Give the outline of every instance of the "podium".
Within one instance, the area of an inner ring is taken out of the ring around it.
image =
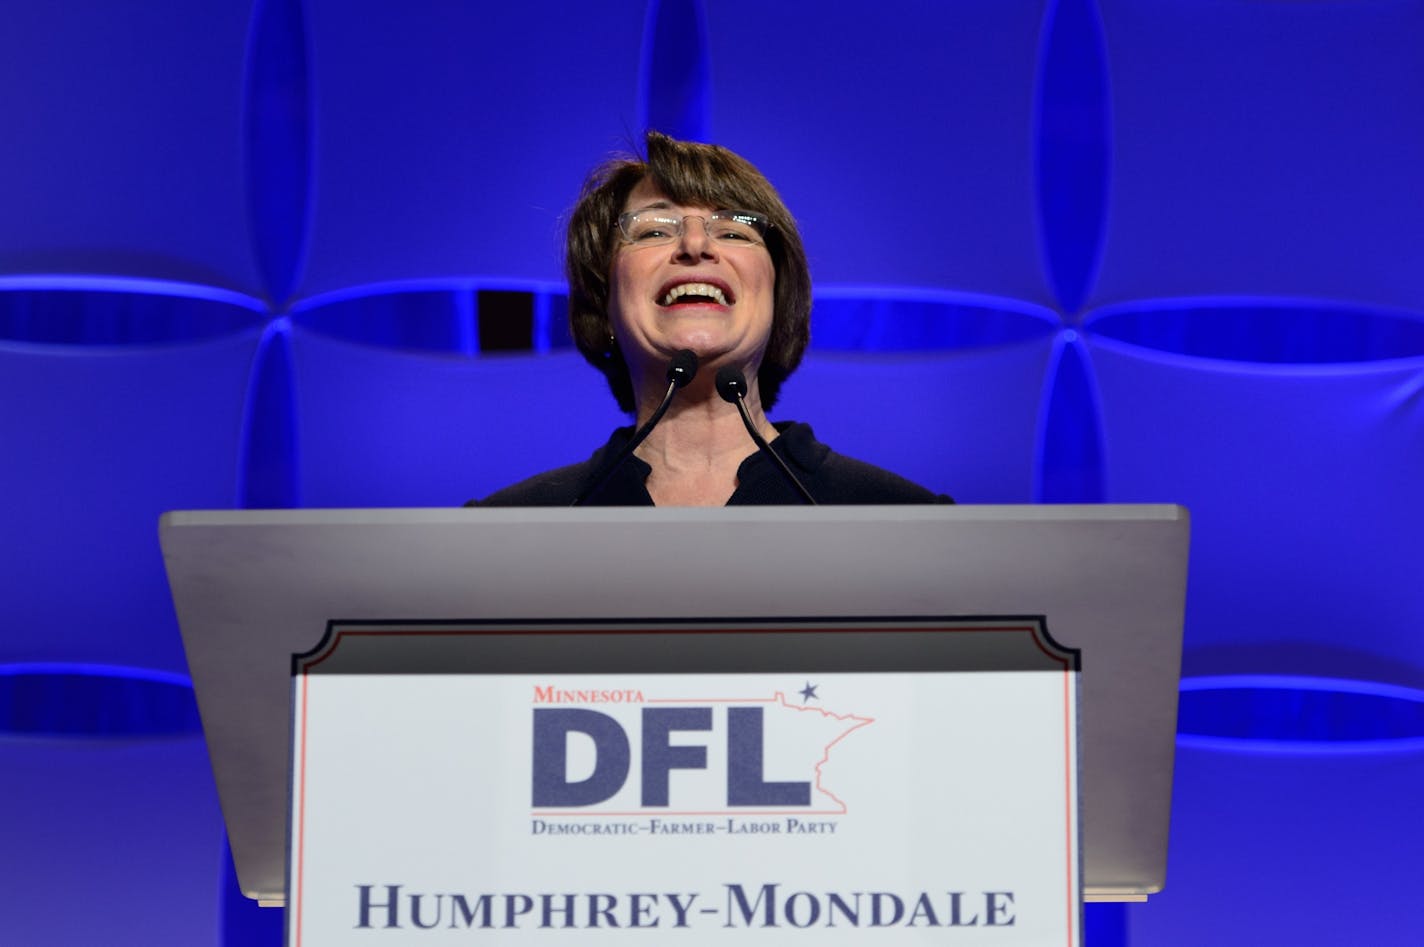
[[[566,624],[765,626],[846,623],[874,626],[936,621],[1038,623],[1047,639],[1081,654],[1079,746],[1083,897],[1088,900],[1140,900],[1164,886],[1189,525],[1186,510],[1171,505],[1073,506],[594,509],[329,510],[173,512],[159,524],[163,550],[241,887],[249,897],[279,905],[286,896],[295,657],[318,652],[331,622],[422,627],[432,622],[560,629]],[[700,652],[691,647],[683,658],[664,656],[659,669],[694,674]],[[854,649],[836,659],[837,642],[825,640],[826,667],[854,666]],[[742,648],[737,669],[757,672],[760,651]]]

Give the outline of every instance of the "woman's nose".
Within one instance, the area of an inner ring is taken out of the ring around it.
[[[711,237],[707,219],[700,215],[685,215],[682,220],[681,231],[678,241],[679,253],[694,256],[709,256],[715,253],[715,245]],[[696,227],[690,222],[697,220]]]

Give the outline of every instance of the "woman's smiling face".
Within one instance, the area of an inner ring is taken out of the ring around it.
[[[615,251],[610,274],[609,316],[615,337],[631,373],[636,391],[648,379],[661,387],[668,359],[681,348],[695,352],[703,369],[732,363],[754,378],[770,335],[775,297],[775,271],[766,246],[731,233],[716,239],[709,231],[711,215],[717,208],[673,204],[646,178],[632,190],[624,206],[624,212],[658,211],[672,218],[685,217],[681,234],[668,243],[653,245],[625,242]]]

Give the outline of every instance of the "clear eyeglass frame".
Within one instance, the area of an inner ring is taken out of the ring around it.
[[[772,225],[768,217],[760,212],[736,209],[714,211],[709,214],[680,214],[661,209],[624,212],[618,219],[618,228],[625,242],[636,247],[669,245],[682,237],[686,220],[694,218],[702,220],[709,238],[723,245],[763,245],[766,234]]]

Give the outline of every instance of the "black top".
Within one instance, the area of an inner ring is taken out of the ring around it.
[[[893,473],[837,453],[817,440],[808,424],[782,422],[775,425],[780,435],[769,444],[789,466],[819,504],[953,503],[951,497],[935,493]],[[601,476],[605,464],[611,462],[632,436],[634,427],[616,429],[608,442],[584,462],[548,471],[503,489],[482,500],[471,500],[467,506],[568,506]],[[758,450],[746,458],[738,468],[738,486],[726,505],[804,505],[804,500],[771,460]],[[601,488],[581,502],[582,506],[654,506],[644,483],[652,468],[635,455],[629,456]]]

